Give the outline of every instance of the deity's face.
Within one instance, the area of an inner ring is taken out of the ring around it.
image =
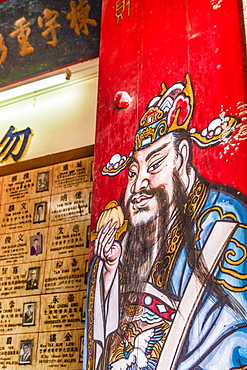
[[[168,212],[170,217],[174,208],[174,176],[173,176],[175,168],[180,176],[181,169],[183,160],[181,156],[176,153],[173,135],[170,133],[158,140],[154,143],[147,147],[134,153],[132,162],[129,167],[128,182],[125,194],[125,206],[129,213],[130,219],[133,225],[139,225],[144,224],[157,218],[159,214],[158,207],[158,199],[155,190],[160,189],[164,190]]]

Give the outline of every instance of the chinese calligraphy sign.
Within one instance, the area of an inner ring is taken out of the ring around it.
[[[0,65],[2,66],[0,78],[0,84],[10,83],[43,72],[80,61],[92,58],[98,57],[99,49],[100,24],[101,4],[101,0],[57,0],[57,2],[40,0],[31,3],[27,0],[23,0],[20,4],[13,6],[11,1],[0,2]],[[10,73],[15,69],[15,73]]]
[[[88,4],[88,0],[79,0],[79,4],[77,6],[75,2],[76,1],[71,0],[70,3],[71,8],[71,12],[67,14],[67,19],[71,21],[70,26],[70,28],[74,29],[74,30],[77,35],[81,35],[80,34],[81,29],[82,31],[85,35],[89,35],[89,33],[88,24],[93,26],[97,26],[97,22],[93,19],[89,19],[89,13],[92,7]]]
[[[12,37],[17,37],[17,39],[20,45],[20,56],[24,56],[34,51],[34,49],[30,44],[28,40],[28,38],[31,32],[30,26],[30,22],[27,22],[26,18],[24,17],[23,17],[19,19],[14,23],[15,30],[9,35]]]
[[[55,29],[62,26],[60,24],[56,23],[56,18],[58,17],[59,13],[56,11],[50,11],[52,10],[46,8],[43,12],[43,17],[38,17],[38,24],[41,29],[43,26],[48,27],[42,33],[42,37],[46,38],[50,33],[51,35],[52,40],[51,41],[47,41],[47,44],[49,44],[55,47],[57,44],[57,38]]]
[[[32,135],[32,131],[28,126],[26,129],[19,131],[16,130],[14,126],[10,126],[9,130],[7,132],[0,142],[0,162],[5,162],[10,159],[12,158],[13,161],[16,162],[22,157],[30,142]]]
[[[6,59],[8,50],[4,43],[3,37],[1,33],[0,35],[0,50],[1,54],[0,61],[1,66],[2,64],[5,60]]]
[[[130,16],[131,4],[131,0],[117,0],[115,6],[115,12],[116,22],[118,25],[119,21],[124,19],[124,13],[126,12],[128,17]]]

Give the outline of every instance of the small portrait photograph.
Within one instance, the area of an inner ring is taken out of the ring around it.
[[[87,297],[85,296],[84,295],[82,305],[81,318],[81,322],[85,322],[86,316],[86,309]]]
[[[42,234],[38,234],[40,235],[35,235],[30,237],[30,255],[37,255],[42,254]]]
[[[87,285],[88,275],[89,267],[88,260],[85,260],[84,265],[84,284]]]
[[[40,271],[40,267],[31,267],[33,268],[29,268],[28,275],[28,277],[26,285],[26,290],[29,290],[38,289],[39,277]]]
[[[88,210],[89,214],[91,214],[92,204],[92,192],[90,192],[89,197]]]
[[[91,232],[90,225],[88,225],[86,231],[86,248],[89,248],[91,239]]]
[[[30,340],[20,341],[20,352],[19,363],[20,365],[24,365],[31,364],[32,362],[32,341]]]
[[[91,164],[91,170],[90,174],[91,172],[90,181],[93,181],[94,173],[94,161],[92,161]]]
[[[47,191],[49,187],[49,173],[48,171],[46,172],[38,173],[37,175],[36,192],[40,192]]]
[[[45,222],[46,220],[46,216],[47,202],[39,202],[41,203],[36,203],[34,207],[34,214],[33,223],[38,223]]]
[[[34,302],[30,302],[28,303],[24,303],[23,306],[23,316],[22,325],[25,326],[34,326],[35,324],[35,315],[36,303]]]
[[[79,358],[79,362],[83,362],[83,358],[84,346],[84,338],[85,337],[81,336],[80,341],[80,345]]]

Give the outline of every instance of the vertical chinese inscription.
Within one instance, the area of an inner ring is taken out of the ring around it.
[[[116,22],[118,25],[119,21],[124,19],[124,15],[127,14],[128,17],[130,17],[131,5],[131,0],[117,0],[115,6],[115,12]]]

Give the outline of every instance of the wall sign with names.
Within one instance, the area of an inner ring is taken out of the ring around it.
[[[88,269],[88,253],[90,229],[92,174],[93,158],[89,157],[2,177],[0,181],[1,195],[0,218],[1,227],[0,238],[0,369],[15,369],[22,365],[27,369],[44,369],[63,368],[77,370],[82,369],[83,335],[85,317],[86,285]]]

